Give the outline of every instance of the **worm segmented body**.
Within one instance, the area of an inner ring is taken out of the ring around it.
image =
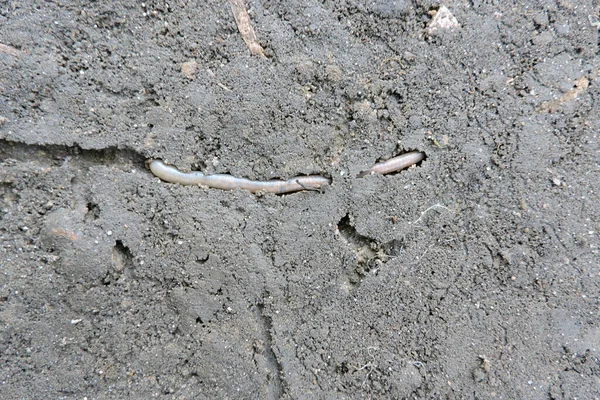
[[[255,181],[243,178],[237,178],[231,175],[223,174],[206,175],[198,171],[186,173],[180,171],[176,168],[165,164],[159,160],[154,160],[149,163],[149,167],[153,174],[164,181],[172,183],[179,183],[183,185],[200,185],[218,189],[229,190],[240,189],[249,191],[253,193],[258,192],[263,192],[281,194],[305,190],[316,190],[320,188],[324,185],[330,183],[330,180],[326,177],[314,175],[308,176],[300,176],[286,180]]]
[[[357,177],[363,177],[373,173],[386,174],[399,171],[403,169],[407,168],[424,160],[425,156],[426,155],[422,152],[415,151],[413,152],[406,153],[390,159],[383,162],[377,163],[367,170],[360,173]]]
[[[183,185],[197,185],[226,190],[232,190],[236,189],[247,190],[253,193],[262,192],[281,194],[305,190],[319,190],[322,186],[332,183],[330,179],[318,175],[300,176],[286,180],[254,181],[225,174],[206,175],[197,171],[185,173],[172,166],[166,165],[160,160],[151,160],[148,165],[152,173],[164,181],[172,183],[179,183]],[[374,165],[369,169],[360,173],[357,177],[363,177],[373,173],[386,174],[404,169],[421,161],[426,157],[424,153],[415,151],[398,156]]]

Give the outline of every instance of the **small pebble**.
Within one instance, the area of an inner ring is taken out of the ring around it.
[[[184,62],[181,67],[182,72],[185,77],[189,79],[193,79],[195,76],[197,71],[198,65],[198,63],[194,60],[189,60],[191,61]]]
[[[437,11],[430,22],[427,27],[427,33],[431,35],[435,33],[440,30],[447,30],[461,27],[457,20],[446,6],[441,6]]]

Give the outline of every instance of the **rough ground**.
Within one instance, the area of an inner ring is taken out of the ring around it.
[[[247,0],[253,26],[268,57],[251,56],[238,31],[227,1],[27,1],[0,2],[0,231],[0,391],[2,399],[172,399],[358,399],[365,398],[488,399],[596,399],[600,397],[600,56],[596,1],[447,1],[460,27],[428,33],[437,1],[375,1]],[[302,192],[280,197],[167,184],[150,175],[143,162],[158,157],[181,168],[263,180],[318,172],[332,177],[332,185],[321,192]],[[420,165],[394,175],[357,178],[357,173],[378,161],[415,148],[428,156]],[[194,59],[196,72],[181,66]]]

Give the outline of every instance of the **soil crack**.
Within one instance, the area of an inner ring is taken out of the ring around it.
[[[279,399],[281,396],[283,391],[283,387],[281,379],[283,372],[281,364],[279,363],[273,350],[273,343],[271,331],[272,329],[272,319],[264,314],[264,305],[259,304],[250,308],[257,322],[258,330],[262,340],[262,346],[254,346],[262,348],[262,354],[263,354],[268,372],[267,381],[267,399],[272,400]]]

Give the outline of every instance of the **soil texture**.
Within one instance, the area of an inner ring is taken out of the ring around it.
[[[228,1],[28,1],[0,2],[0,397],[4,399],[576,399],[600,399],[600,6],[592,0],[447,1],[409,0],[246,0],[245,4],[262,53],[252,54],[241,36]],[[161,182],[145,166],[152,158],[180,168],[264,181],[318,173],[332,179],[326,188],[281,195],[219,190]],[[357,176],[375,163],[415,149],[427,155],[421,163],[395,174]]]

